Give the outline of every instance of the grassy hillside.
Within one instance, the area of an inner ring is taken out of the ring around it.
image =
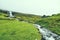
[[[55,33],[56,33],[60,35],[60,12],[59,14],[53,15],[49,17],[43,18],[42,18],[37,22],[35,22],[46,28],[50,30]]]
[[[0,40],[37,40],[35,39],[40,40],[41,40],[41,36],[38,32],[38,30],[34,27],[35,26],[30,23],[19,21],[15,19],[10,19],[4,16],[7,14],[0,13]]]
[[[16,17],[12,19],[9,19],[8,17],[4,17],[9,15],[7,15],[2,13],[0,15],[0,39],[2,40],[6,40],[4,39],[9,40],[7,39],[12,40],[36,40],[34,39],[40,40],[41,39],[41,35],[39,34],[37,29],[33,27],[35,26],[32,25],[32,23],[36,23],[42,26],[43,27],[44,27],[50,30],[55,33],[59,34],[60,36],[60,13],[52,15],[53,16],[44,16],[46,15],[42,16],[38,16],[36,15],[26,14],[20,13],[20,14],[16,12],[13,12],[13,15]],[[20,20],[20,21],[15,20],[16,18]],[[24,21],[26,22],[21,22]],[[6,12],[5,11],[5,13],[6,13]],[[30,23],[27,23],[28,22]]]
[[[14,16],[16,16],[16,18],[17,18],[21,21],[25,21],[30,23],[34,23],[40,19],[41,17],[36,15],[28,14],[21,13],[15,12],[13,12]]]

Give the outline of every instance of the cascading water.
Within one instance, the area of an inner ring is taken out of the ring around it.
[[[53,33],[45,28],[41,27],[40,25],[34,24],[35,26],[39,31],[42,35],[44,39],[42,40],[46,39],[44,40],[60,40],[60,36],[56,35],[58,34]]]
[[[14,17],[11,11],[9,11],[9,17]]]

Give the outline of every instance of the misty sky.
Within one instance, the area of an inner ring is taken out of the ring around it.
[[[0,9],[8,10],[15,11],[19,12],[28,13],[39,15],[45,15],[43,14],[48,15],[59,13],[60,13],[60,0],[0,0]]]

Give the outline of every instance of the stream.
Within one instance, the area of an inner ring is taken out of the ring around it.
[[[39,31],[42,35],[42,40],[60,40],[60,36],[59,36],[56,34],[45,28],[44,28],[37,24],[34,24],[35,26]]]

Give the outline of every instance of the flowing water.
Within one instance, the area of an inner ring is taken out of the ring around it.
[[[9,11],[9,17],[14,17],[11,11]]]
[[[41,25],[34,24],[35,26],[39,31],[42,35],[43,36],[43,40],[60,40],[60,36],[56,35],[58,34],[53,33],[49,30],[40,26]]]

